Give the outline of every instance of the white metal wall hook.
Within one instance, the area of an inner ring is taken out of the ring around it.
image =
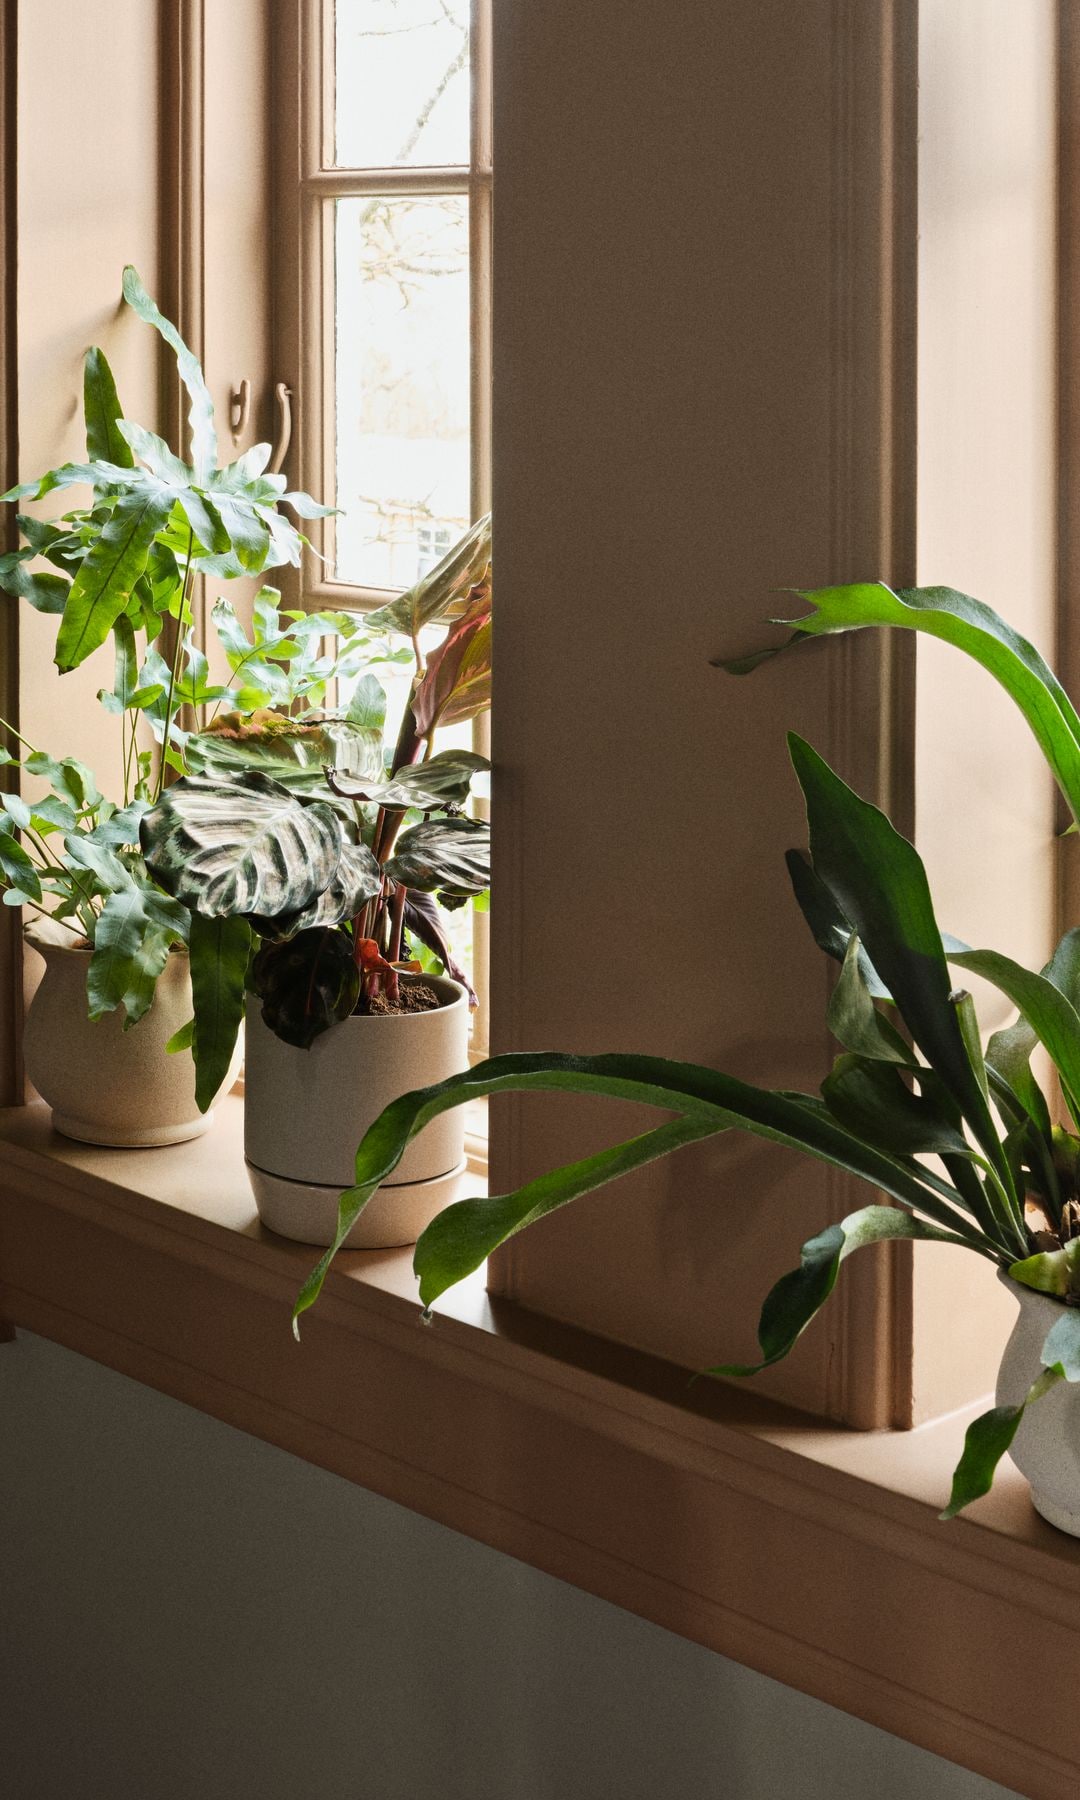
[[[238,384],[234,384],[230,392],[230,425],[234,441],[236,444],[244,432],[249,421],[251,396],[251,384],[249,378],[243,378]]]
[[[274,390],[278,413],[278,429],[269,468],[272,473],[280,472],[288,452],[292,434],[292,391],[285,382],[277,382]]]

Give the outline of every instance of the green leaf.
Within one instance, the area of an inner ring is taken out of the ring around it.
[[[334,928],[305,930],[286,943],[265,945],[253,961],[251,975],[253,989],[262,1002],[262,1019],[282,1041],[298,1048],[308,1049],[318,1036],[353,1013],[360,990],[360,974],[353,955],[353,943],[347,934]]]
[[[827,1020],[830,1031],[846,1049],[859,1055],[908,1066],[916,1061],[910,1048],[892,1025],[875,1007],[870,988],[864,972],[861,945],[857,935],[851,933],[840,974],[829,1001]]]
[[[71,671],[104,642],[119,615],[127,608],[133,587],[146,566],[151,540],[168,516],[172,498],[161,490],[153,492],[141,491],[121,498],[73,582],[56,642],[55,660],[61,672]]]
[[[387,875],[407,887],[430,891],[447,888],[456,894],[467,895],[481,892],[490,885],[490,828],[486,822],[462,818],[431,818],[409,828],[398,839],[394,854],[385,864]]]
[[[423,763],[404,767],[386,781],[355,781],[340,778],[335,781],[335,791],[347,798],[367,801],[387,809],[431,811],[463,806],[468,798],[473,776],[490,768],[489,760],[478,754],[463,750],[446,750]]]
[[[1037,1032],[1022,1018],[1017,1024],[994,1033],[989,1040],[985,1054],[986,1066],[1004,1081],[1013,1096],[1041,1134],[1049,1141],[1051,1134],[1051,1121],[1046,1100],[1030,1069],[1030,1057],[1038,1041]]]
[[[139,471],[100,459],[85,463],[72,463],[61,465],[32,480],[16,485],[0,496],[0,502],[8,502],[23,498],[38,500],[55,489],[84,485],[96,488],[116,486],[129,490],[145,486],[145,480]]]
[[[122,468],[133,468],[133,456],[128,443],[118,427],[121,409],[111,368],[103,352],[96,346],[87,351],[84,361],[84,410],[88,459],[108,461]]]
[[[1011,1264],[1007,1272],[1012,1280],[1036,1291],[1062,1297],[1080,1290],[1080,1238],[1074,1238],[1057,1250],[1038,1253]]]
[[[13,560],[0,575],[0,588],[13,596],[25,599],[38,611],[44,614],[61,614],[64,610],[71,586],[70,580],[52,573],[30,573],[22,559]]]
[[[196,912],[192,915],[189,945],[194,1009],[192,1049],[196,1070],[196,1102],[202,1113],[211,1107],[228,1073],[244,1011],[245,982],[251,945],[251,932],[246,920],[237,917],[207,918]]]
[[[1008,957],[994,951],[971,951],[949,957],[953,963],[985,978],[1011,999],[1037,1034],[1049,1053],[1070,1095],[1080,1098],[1080,1016],[1061,990],[1044,976],[1025,969]]]
[[[184,940],[181,930],[170,932],[160,927],[159,914],[147,890],[132,883],[110,893],[97,920],[87,978],[89,1014],[92,1021],[119,1007],[125,1012],[125,1028],[137,1023],[147,1012],[153,1000],[156,982],[168,959],[172,942]]]
[[[367,616],[367,626],[376,631],[390,630],[415,638],[423,628],[459,616],[465,609],[471,589],[481,580],[491,561],[491,514],[480,518],[443,559],[403,596]]]
[[[800,596],[816,610],[807,618],[776,621],[793,627],[789,645],[807,638],[870,626],[890,626],[916,630],[951,643],[981,664],[1005,689],[1023,713],[1075,817],[1080,817],[1080,720],[1067,694],[1039,653],[988,606],[951,588],[939,587],[895,591],[877,582],[801,592]],[[771,651],[753,657],[718,663],[733,673],[744,672]]]
[[[815,870],[805,853],[792,849],[785,852],[785,861],[796,900],[818,946],[833,959],[843,963],[855,932],[852,923],[843,912],[831,891]],[[860,944],[859,967],[864,985],[872,998],[891,999],[888,990],[875,971],[864,949]]]
[[[914,1094],[905,1083],[896,1065],[847,1053],[837,1058],[831,1073],[821,1084],[821,1091],[830,1112],[852,1133],[896,1156],[911,1156],[923,1153],[967,1155],[971,1149],[962,1134],[925,1096]]]
[[[297,912],[329,885],[342,855],[343,838],[335,813],[321,801],[304,805],[279,783],[257,772],[245,772],[228,783],[200,775],[183,778],[166,788],[158,805],[141,820],[141,843],[147,866],[168,894],[209,917]]]
[[[932,1240],[965,1246],[964,1240],[897,1209],[871,1205],[855,1212],[808,1240],[802,1247],[799,1268],[783,1276],[772,1288],[762,1307],[758,1331],[762,1360],[755,1364],[723,1364],[705,1372],[716,1376],[737,1377],[753,1376],[785,1357],[832,1293],[842,1263],[854,1250],[890,1240]]]
[[[120,417],[116,422],[116,428],[131,453],[141,461],[154,476],[171,488],[186,489],[193,479],[193,470],[172,452],[168,445],[161,437],[136,423]]]
[[[6,883],[40,905],[43,890],[34,865],[26,851],[8,832],[0,832],[0,873]]]
[[[186,747],[187,764],[192,773],[204,773],[226,781],[250,771],[263,773],[298,795],[330,799],[325,772],[327,766],[347,771],[367,760],[368,748],[363,733],[344,721],[335,721],[309,726],[288,722],[289,729],[239,733],[216,730],[191,736]]]
[[[155,328],[176,354],[179,374],[191,401],[189,416],[193,461],[198,486],[205,485],[217,464],[217,443],[211,398],[198,360],[184,342],[175,326],[165,319],[148,293],[134,267],[129,264],[123,272],[123,297],[141,319]]]
[[[336,1239],[304,1286],[294,1309],[294,1319],[315,1301],[334,1255],[375,1188],[392,1174],[409,1142],[428,1122],[446,1109],[499,1092],[550,1090],[600,1094],[649,1104],[707,1123],[718,1133],[735,1127],[804,1152],[857,1175],[904,1204],[937,1219],[979,1253],[994,1257],[989,1243],[938,1199],[938,1192],[957,1198],[927,1171],[914,1169],[851,1136],[812,1097],[758,1089],[703,1066],[632,1055],[578,1057],[552,1053],[524,1053],[493,1058],[433,1086],[403,1096],[386,1109],[368,1130],[357,1152],[354,1186],[342,1196]],[[484,1244],[484,1230],[472,1224],[473,1214],[456,1215],[465,1242]],[[436,1272],[420,1270],[427,1284],[421,1291],[426,1304],[444,1290]],[[535,1202],[527,1189],[518,1195],[523,1217]],[[488,1251],[481,1249],[474,1268]]]
[[[1070,1382],[1080,1381],[1080,1311],[1073,1307],[1063,1308],[1059,1317],[1048,1333],[1041,1352],[1041,1360],[1047,1369],[1060,1371],[1061,1375]]]
[[[252,916],[250,923],[261,936],[281,941],[317,927],[331,926],[355,918],[365,904],[379,893],[382,885],[382,871],[372,852],[364,845],[344,841],[338,866],[327,887],[301,910],[272,917]]]
[[[1037,1401],[1062,1377],[1060,1369],[1048,1368],[1036,1379],[1024,1401],[1018,1405],[994,1407],[975,1420],[967,1429],[961,1458],[954,1473],[950,1501],[939,1517],[944,1520],[952,1519],[966,1506],[989,1491],[998,1463],[1010,1447],[1027,1406]]]
[[[370,748],[369,768],[366,772],[377,777],[381,776],[383,767],[382,750],[387,708],[387,696],[384,688],[374,675],[369,672],[359,676],[345,717],[363,736]]]
[[[334,516],[339,509],[322,505],[302,491],[286,491],[280,497],[281,503],[287,505],[300,517],[306,519],[314,519]]]
[[[185,1023],[167,1042],[165,1047],[166,1053],[171,1055],[179,1054],[192,1048],[195,1021],[193,1017]]]
[[[789,735],[790,754],[806,800],[812,864],[861,938],[873,966],[892,995],[914,1039],[955,1100],[1009,1193],[1011,1179],[983,1087],[972,1065],[956,1011],[950,1000],[952,986],[923,864],[914,846],[898,833],[883,812],[855,794],[803,740]],[[1012,1199],[1016,1218],[1002,1218],[1002,1226],[1023,1246],[1018,1200]]]

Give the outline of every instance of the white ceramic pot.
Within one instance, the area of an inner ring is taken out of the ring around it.
[[[113,1011],[94,1023],[88,1018],[86,980],[91,951],[59,945],[31,931],[26,939],[45,961],[45,970],[27,1015],[23,1041],[25,1069],[35,1088],[52,1109],[54,1129],[68,1137],[92,1144],[122,1147],[157,1147],[200,1137],[213,1122],[213,1111],[201,1115],[195,1101],[195,1072],[190,1050],[167,1055],[165,1044],[193,1015],[188,956],[183,950],[171,953],[157,984],[154,1001],[140,1023],[124,1031],[122,1011]],[[234,1083],[242,1059],[239,1045],[222,1092]]]
[[[260,1217],[274,1232],[309,1244],[326,1245],[334,1241],[340,1192],[352,1184],[356,1147],[367,1128],[388,1104],[409,1090],[434,1083],[467,1067],[468,1004],[464,989],[448,978],[422,977],[440,998],[440,1007],[422,1013],[350,1017],[317,1038],[308,1051],[282,1043],[263,1022],[259,1001],[248,998],[245,1082],[245,1152]],[[375,1248],[412,1243],[451,1197],[464,1165],[464,1118],[461,1109],[450,1109],[431,1122],[407,1150],[391,1182],[383,1184],[364,1208],[346,1242],[352,1248]]]
[[[1080,1536],[1080,1384],[1060,1381],[1024,1413],[1011,1448],[1012,1459],[1031,1485],[1033,1505],[1048,1522],[1071,1535]],[[1002,1279],[1019,1306],[1019,1314],[1002,1359],[996,1390],[997,1405],[1015,1405],[1022,1401],[1042,1369],[1041,1350],[1047,1334],[1063,1312],[1062,1302],[1020,1285],[1002,1274]]]

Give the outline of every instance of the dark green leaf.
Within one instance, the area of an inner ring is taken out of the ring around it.
[[[789,643],[866,626],[893,626],[921,631],[955,645],[976,660],[1004,687],[1026,718],[1076,818],[1080,816],[1080,719],[1063,688],[1038,652],[989,607],[953,589],[941,587],[893,591],[881,583],[866,583],[801,592],[801,597],[816,610],[803,619],[776,621],[793,627]],[[760,656],[719,663],[733,673],[745,672]]]
[[[1045,977],[1025,969],[1008,957],[992,951],[972,951],[950,956],[952,962],[985,978],[1007,995],[1020,1010],[1049,1053],[1070,1095],[1080,1098],[1080,1016],[1060,989]]]
[[[949,1090],[984,1150],[1007,1184],[1010,1180],[985,1093],[973,1067],[955,1009],[950,1003],[952,986],[923,864],[914,847],[896,831],[884,813],[855,794],[804,741],[791,734],[789,742],[793,763],[806,800],[812,864],[859,935],[874,967],[892,995],[914,1039]]]
[[[133,586],[146,565],[150,545],[155,533],[167,519],[171,503],[168,493],[161,491],[141,491],[121,498],[92,550],[88,553],[71,587],[57,639],[55,660],[62,673],[75,668],[106,639],[118,616],[127,608]]]
[[[245,982],[251,943],[251,929],[242,917],[208,918],[194,912],[191,919],[190,950],[194,1014],[191,1046],[196,1070],[196,1099],[200,1112],[206,1112],[213,1103],[227,1075],[244,1013]]]
[[[259,773],[247,772],[226,783],[206,776],[186,777],[166,788],[159,803],[141,822],[140,840],[147,865],[164,889],[190,908],[211,917],[296,912],[328,886],[340,862],[343,839],[334,811],[320,801],[305,806],[280,784]]]
[[[753,1365],[725,1364],[706,1371],[716,1376],[750,1377],[785,1357],[832,1293],[842,1262],[854,1251],[872,1244],[899,1239],[931,1240],[964,1246],[964,1240],[895,1208],[871,1205],[848,1216],[841,1224],[828,1227],[802,1245],[799,1268],[783,1276],[771,1290],[762,1307],[758,1331],[763,1360]]]
[[[844,914],[831,891],[815,870],[809,859],[803,852],[792,849],[785,852],[785,860],[795,897],[818,946],[833,959],[843,963],[851,940],[855,933],[851,921]],[[865,988],[873,998],[890,999],[888,990],[873,968],[864,948],[860,945],[859,966]]]
[[[41,884],[33,863],[27,853],[8,831],[0,832],[0,872],[5,882],[33,901],[40,904],[42,897]]]
[[[392,1174],[409,1142],[429,1121],[447,1109],[498,1092],[548,1090],[601,1094],[651,1104],[712,1125],[716,1132],[740,1127],[768,1140],[795,1148],[854,1173],[902,1203],[941,1221],[981,1254],[993,1255],[983,1239],[940,1202],[930,1172],[914,1170],[847,1133],[812,1097],[764,1091],[702,1066],[633,1055],[578,1057],[552,1053],[525,1053],[494,1058],[428,1088],[404,1096],[385,1110],[369,1129],[357,1152],[354,1186],[342,1197],[336,1240],[306,1282],[294,1310],[294,1318],[314,1302],[333,1257],[376,1187]],[[469,1242],[484,1242],[483,1233],[459,1213],[458,1222]],[[445,1290],[431,1271],[425,1271],[427,1302]],[[527,1188],[519,1197],[524,1214],[534,1203]],[[481,1249],[475,1267],[487,1252]]]
[[[129,470],[133,465],[132,452],[117,423],[121,416],[121,409],[111,368],[103,352],[96,346],[86,352],[84,363],[84,410],[88,459],[106,461]]]
[[[829,1076],[822,1083],[821,1092],[831,1113],[850,1131],[893,1155],[910,1156],[925,1153],[964,1155],[970,1151],[963,1134],[924,1097],[911,1092],[895,1065],[846,1053],[837,1059]]]
[[[31,573],[21,559],[13,559],[10,566],[0,573],[0,588],[12,595],[24,599],[38,611],[44,614],[63,614],[72,583],[62,576],[50,573]]]
[[[916,1060],[910,1048],[892,1025],[875,1007],[864,971],[860,942],[856,934],[851,933],[840,975],[831,995],[827,1015],[828,1028],[846,1049],[859,1055],[909,1066]]]
[[[1059,1369],[1044,1369],[1044,1373],[1036,1379],[1024,1401],[1014,1406],[997,1406],[977,1418],[967,1429],[962,1456],[954,1474],[949,1504],[939,1516],[944,1520],[952,1519],[966,1506],[989,1491],[998,1463],[1010,1447],[1027,1406],[1035,1402],[1062,1377]]]
[[[285,944],[265,944],[252,964],[252,987],[262,1002],[262,1017],[267,1026],[284,1042],[307,1050],[318,1036],[353,1013],[360,990],[360,975],[353,956],[352,940],[345,932],[331,928],[304,931]]]

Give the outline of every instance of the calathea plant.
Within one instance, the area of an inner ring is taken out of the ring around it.
[[[112,639],[115,676],[98,697],[119,725],[122,798],[106,800],[86,765],[32,744],[1,720],[0,762],[16,764],[52,791],[39,799],[0,794],[0,884],[5,904],[49,913],[49,929],[89,948],[88,997],[91,1018],[119,1008],[130,1025],[145,1015],[171,949],[188,941],[191,916],[152,878],[139,848],[139,821],[161,793],[168,773],[183,771],[187,738],[179,723],[181,708],[217,703],[246,704],[245,690],[211,683],[206,656],[193,637],[191,596],[198,575],[225,581],[300,560],[301,535],[279,509],[282,502],[301,518],[326,512],[303,493],[287,493],[284,477],[268,474],[269,445],[256,446],[232,463],[219,467],[211,401],[200,365],[129,266],[123,276],[124,301],[171,346],[190,401],[191,461],[185,461],[156,435],[123,415],[109,362],[98,348],[87,351],[84,369],[86,462],[66,463],[4,494],[5,501],[36,501],[69,488],[90,489],[89,502],[51,521],[19,513],[21,548],[0,557],[0,589],[59,619],[54,660],[64,676]],[[318,660],[313,647],[327,624],[297,620],[289,627],[305,640],[295,648],[313,683]]]
[[[280,704],[222,716],[184,745],[185,775],[166,788],[140,822],[141,849],[153,878],[188,915],[194,1003],[193,1043],[200,1105],[208,1106],[230,1060],[248,990],[260,997],[264,1020],[283,1041],[307,1049],[318,1035],[357,1012],[414,1010],[424,993],[399,987],[399,973],[422,966],[403,952],[409,939],[424,948],[463,983],[438,905],[453,909],[486,891],[489,881],[489,826],[464,814],[472,780],[488,766],[484,758],[464,749],[433,750],[438,727],[470,720],[489,704],[491,657],[490,519],[484,519],[414,589],[364,621],[365,632],[407,639],[414,673],[395,739],[386,744],[387,695],[369,666],[356,682],[350,704],[340,716],[280,711]],[[256,658],[237,624],[215,616],[236,674],[258,661],[292,654],[288,638]],[[430,632],[442,628],[445,634],[429,647]]]
[[[744,1377],[785,1357],[831,1293],[846,1258],[871,1243],[900,1238],[926,1240],[971,1252],[1061,1304],[1042,1350],[1042,1371],[1021,1404],[995,1407],[969,1427],[945,1517],[986,1491],[1027,1407],[1060,1382],[1080,1382],[1080,929],[1068,932],[1046,967],[1033,972],[994,950],[972,950],[939,930],[922,861],[882,812],[850,789],[806,742],[792,736],[789,749],[808,812],[809,852],[789,852],[788,867],[797,900],[818,945],[840,965],[827,1020],[842,1049],[817,1095],[761,1089],[712,1069],[643,1055],[574,1056],[542,1053],[502,1056],[397,1101],[371,1126],[356,1152],[355,1185],[341,1196],[338,1235],[298,1296],[293,1321],[315,1301],[336,1249],[379,1183],[390,1177],[410,1139],[440,1112],[486,1094],[538,1089],[598,1093],[652,1104],[675,1116],[641,1135],[530,1182],[515,1192],[456,1203],[443,1211],[419,1238],[414,1261],[426,1307],[513,1234],[596,1187],[698,1139],[737,1128],[803,1152],[862,1178],[892,1203],[872,1202],[807,1241],[798,1267],[778,1282],[762,1305],[757,1363],[719,1365],[709,1373]],[[793,640],[874,623],[921,629],[958,645],[992,672],[1022,709],[1076,818],[1080,818],[1080,717],[1040,655],[988,608],[949,589],[892,592],[875,584],[810,592],[811,615],[793,622]],[[975,973],[994,984],[1019,1009],[1017,1023],[992,1035],[984,1052],[971,997],[950,971]],[[1058,1126],[1029,1062],[1040,1043],[1057,1071],[1068,1123]],[[738,673],[756,665],[759,657],[726,665]]]

